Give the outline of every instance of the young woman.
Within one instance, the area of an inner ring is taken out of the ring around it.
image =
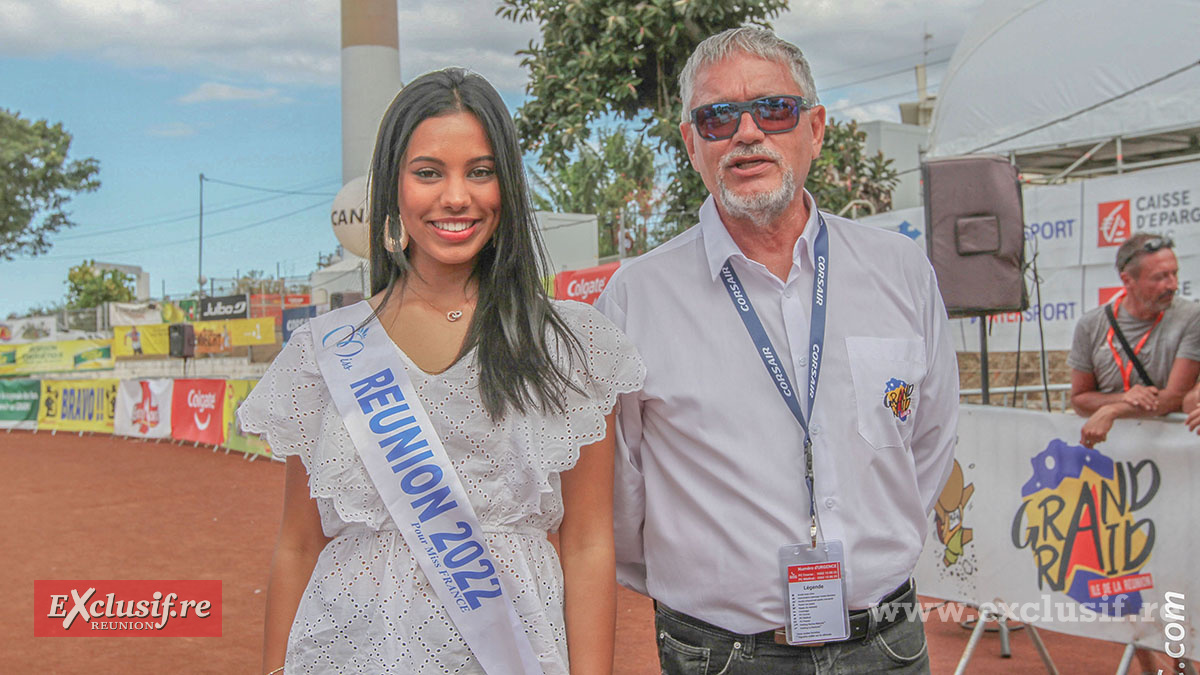
[[[611,672],[615,601],[612,523],[613,408],[617,394],[640,389],[645,367],[622,333],[588,305],[548,300],[542,282],[546,266],[528,196],[514,125],[499,95],[481,76],[459,69],[447,69],[416,78],[397,96],[383,117],[370,173],[372,319],[387,333],[478,519],[504,593],[536,660],[520,670],[579,674]],[[305,326],[296,332],[238,413],[244,429],[265,435],[275,455],[287,456],[283,522],[271,567],[265,634],[264,671],[294,673],[482,673],[483,667],[459,629],[460,607],[447,608],[380,497],[313,355],[324,339]],[[557,529],[561,560],[546,537]]]

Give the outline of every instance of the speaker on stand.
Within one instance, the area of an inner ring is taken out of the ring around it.
[[[979,317],[982,403],[989,403],[986,317],[1001,312],[1024,311],[1029,305],[1024,276],[1025,257],[1023,207],[1017,168],[1004,157],[993,155],[950,157],[922,163],[927,252],[937,277],[940,290],[950,318]]]

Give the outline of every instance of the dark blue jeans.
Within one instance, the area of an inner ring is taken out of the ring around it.
[[[758,636],[734,634],[670,609],[659,603],[656,612],[656,631],[662,675],[859,675],[871,673],[928,674],[930,669],[923,623],[918,620],[901,620],[857,640],[830,643],[816,647],[782,645]]]

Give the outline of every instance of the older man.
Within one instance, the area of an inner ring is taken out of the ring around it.
[[[1200,304],[1176,298],[1178,287],[1178,266],[1171,239],[1157,235],[1141,233],[1132,236],[1117,250],[1116,265],[1124,288],[1107,304],[1085,313],[1077,323],[1068,363],[1072,370],[1072,405],[1078,414],[1089,417],[1081,431],[1081,443],[1089,448],[1105,440],[1115,418],[1157,416],[1181,410],[1182,401],[1200,375]]]
[[[905,237],[822,213],[802,184],[822,146],[826,116],[817,100],[808,65],[799,49],[765,30],[739,27],[699,44],[680,77],[684,114],[680,127],[691,161],[712,194],[699,210],[699,225],[618,270],[596,305],[635,340],[648,368],[644,390],[623,398],[619,419],[616,512],[619,577],[624,584],[656,598],[658,643],[664,673],[927,672],[925,637],[910,576],[925,539],[927,517],[952,466],[958,396],[956,362],[935,277],[922,251]]]

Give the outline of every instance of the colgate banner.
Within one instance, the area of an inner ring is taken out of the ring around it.
[[[224,430],[223,418],[225,390],[226,384],[224,380],[197,379],[178,379],[174,381],[171,411],[172,438],[214,445],[219,445],[223,442]]]
[[[555,298],[574,300],[591,304],[596,300],[620,265],[620,260],[588,269],[560,272],[555,278]]]
[[[147,438],[169,438],[171,434],[171,418],[173,381],[169,379],[156,379],[152,380],[121,380],[118,389],[117,407],[114,434]]]

